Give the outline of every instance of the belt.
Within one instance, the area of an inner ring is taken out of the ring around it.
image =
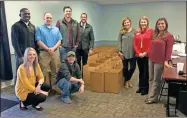
[[[45,49],[39,49],[39,51],[46,51],[47,52]],[[53,50],[56,51],[58,49]]]
[[[47,51],[44,49],[38,49],[41,51]]]

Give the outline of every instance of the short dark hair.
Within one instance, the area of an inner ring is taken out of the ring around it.
[[[87,13],[82,13],[81,16],[84,15],[86,15],[87,18]]]
[[[30,10],[27,8],[22,8],[21,10],[20,8],[20,13],[25,11],[26,10]]]
[[[66,11],[64,10],[68,8],[71,9],[72,12],[72,8],[69,6],[64,6],[63,11]]]
[[[48,13],[52,14],[49,12],[45,12],[43,16],[44,18],[47,13]]]

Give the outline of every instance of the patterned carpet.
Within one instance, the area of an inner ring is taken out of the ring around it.
[[[132,82],[134,86],[133,88],[127,89],[123,88],[119,94],[105,93],[98,93],[92,92],[87,90],[82,94],[81,95],[77,93],[72,96],[73,104],[65,104],[60,101],[60,96],[56,95],[57,96],[48,97],[47,101],[41,105],[45,108],[42,112],[37,111],[34,109],[30,107],[27,111],[22,111],[19,109],[19,105],[17,105],[9,109],[4,111],[1,113],[1,117],[26,117],[24,116],[31,117],[41,117],[39,116],[46,117],[63,117],[61,116],[81,117],[108,116],[108,117],[113,116],[126,116],[131,117],[135,116],[142,117],[165,117],[166,115],[164,105],[165,100],[162,100],[162,103],[152,104],[154,105],[149,105],[145,104],[144,100],[145,100],[147,96],[140,96],[142,95],[136,93],[138,80],[138,75],[137,68],[132,78]],[[3,98],[7,98],[12,100],[16,100],[13,87],[10,87],[3,90],[2,89],[1,96]]]

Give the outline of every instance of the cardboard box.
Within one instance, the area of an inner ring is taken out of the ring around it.
[[[116,69],[123,69],[123,65],[122,61],[118,61],[117,64]]]
[[[123,83],[122,76],[122,70],[120,69],[112,69],[108,72],[105,72],[105,77],[104,81],[105,79],[104,84],[105,82],[104,86],[104,90],[105,92],[114,93],[119,93],[122,87],[122,81]]]
[[[98,54],[97,53],[88,57],[88,60],[94,60],[98,59]]]
[[[90,86],[90,72],[95,71],[95,69],[101,68],[99,66],[99,64],[95,63],[89,63],[91,64],[84,65],[83,68],[83,79],[85,83],[86,86]]]
[[[90,73],[90,87],[91,91],[96,92],[104,92],[104,72],[100,70],[96,70],[98,71],[94,71]]]

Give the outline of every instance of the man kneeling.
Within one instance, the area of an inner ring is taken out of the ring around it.
[[[61,100],[65,103],[71,104],[72,102],[70,98],[70,95],[74,93],[80,91],[78,92],[83,93],[84,91],[84,80],[83,82],[81,72],[79,66],[75,61],[75,52],[71,51],[70,50],[67,54],[67,56],[66,60],[63,61],[59,70],[57,74],[57,78],[55,79],[57,79],[56,86],[61,89],[62,93],[62,97]]]

